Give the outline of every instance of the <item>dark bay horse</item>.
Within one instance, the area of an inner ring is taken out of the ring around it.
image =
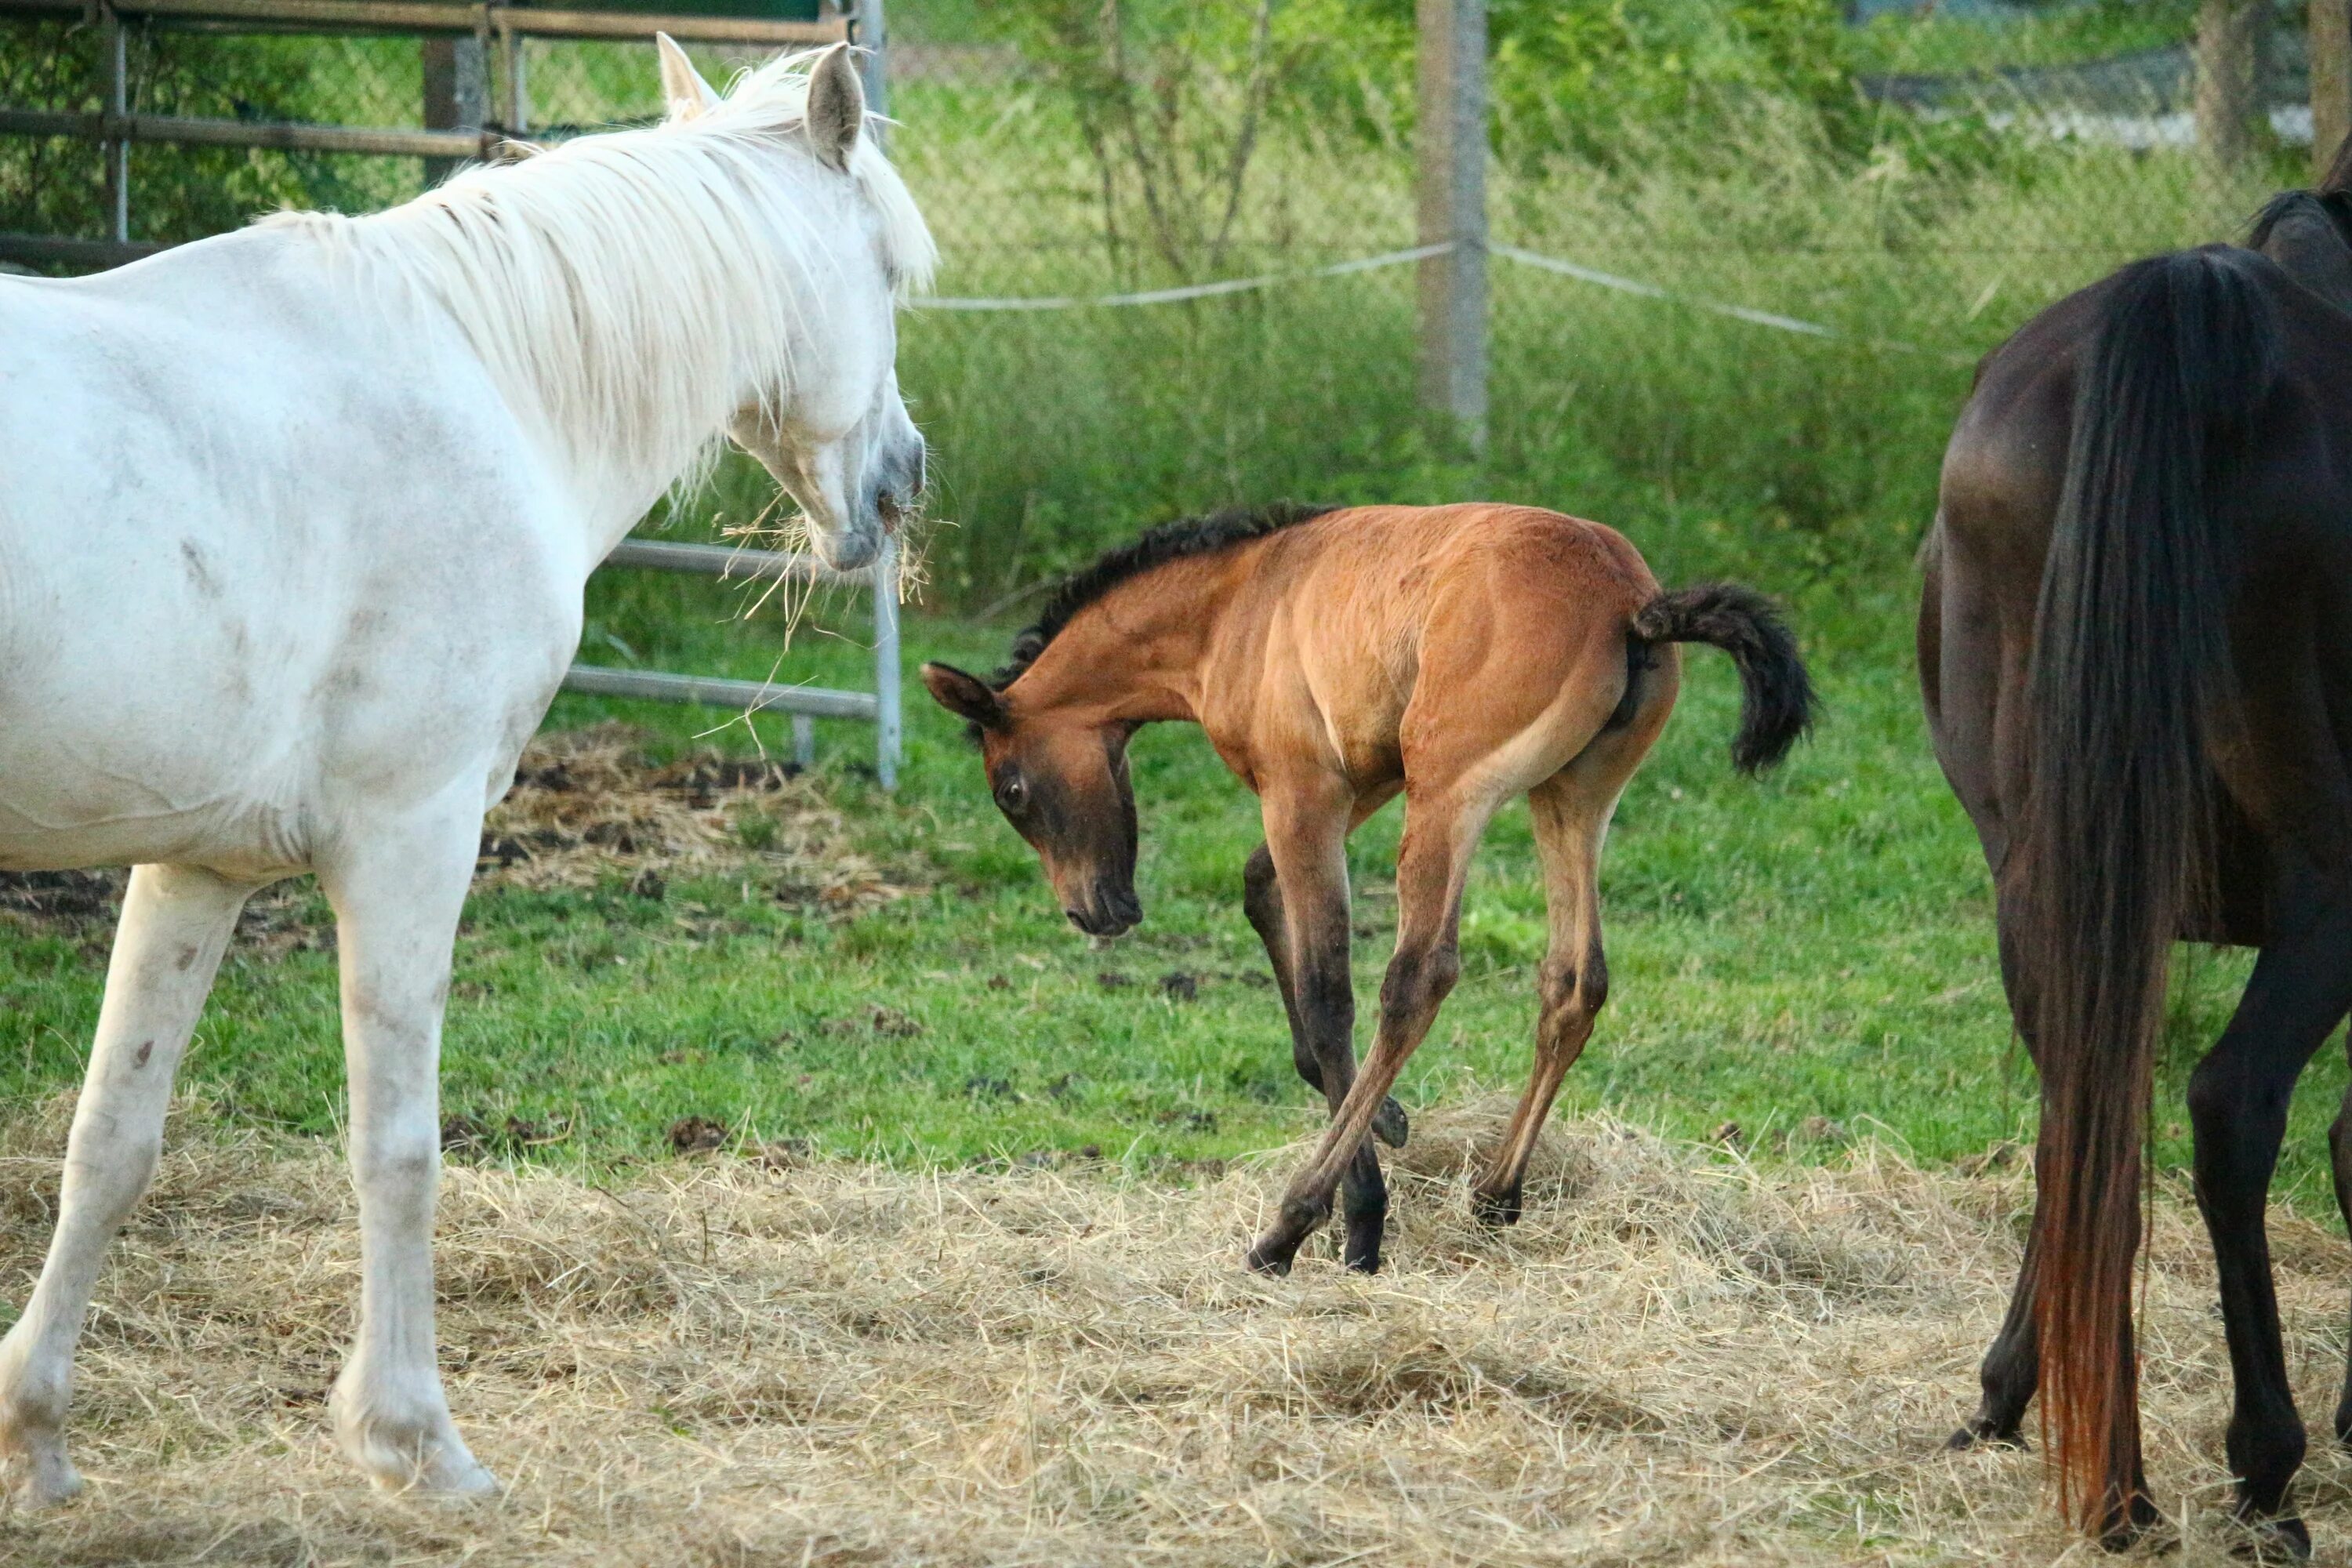
[[[1248,1260],[1255,1269],[1284,1273],[1345,1180],[1345,1263],[1376,1270],[1388,1205],[1371,1143],[1395,1079],[1455,981],[1460,898],[1474,850],[1493,811],[1519,794],[1528,796],[1549,911],[1532,1079],[1474,1194],[1480,1215],[1496,1224],[1517,1219],[1526,1163],[1563,1076],[1586,1043],[1607,990],[1596,884],[1603,837],[1618,797],[1667,721],[1679,687],[1679,642],[1706,641],[1732,654],[1744,685],[1734,763],[1747,772],[1778,762],[1809,725],[1813,699],[1792,637],[1760,595],[1724,584],[1664,594],[1634,548],[1610,528],[1530,507],[1466,505],[1437,508],[1273,509],[1166,526],[1107,556],[1064,585],[992,681],[934,663],[921,672],[936,700],[976,726],[994,800],[1039,855],[1063,908],[1082,931],[1112,935],[1136,924],[1137,817],[1124,752],[1136,728],[1155,721],[1198,721],[1227,766],[1261,797],[1265,837],[1246,866],[1244,910],[1267,948],[1288,1015],[1298,1072],[1327,1097],[1332,1122]],[[1408,812],[1397,871],[1400,931],[1383,983],[1375,1043],[1360,1076],[1354,1058],[1346,837],[1401,791]]]
[[[2174,939],[2252,945],[2260,954],[2233,1018],[2189,1080],[2196,1190],[2215,1251],[2236,1400],[2226,1439],[2242,1514],[2277,1546],[2309,1551],[2287,1493],[2306,1446],[2288,1383],[2264,1228],[2267,1194],[2296,1077],[2352,1003],[2352,249],[2342,161],[2322,190],[2274,199],[2246,248],[2215,246],[2140,261],[2049,309],[1986,359],[1945,458],[1938,517],[1927,541],[1917,650],[1927,715],[1942,769],[1974,823],[1996,882],[2000,963],[2013,1016],[2042,1081],[2035,1215],[2013,1302],[1982,1367],[1983,1404],[1953,1443],[2015,1442],[2038,1389],[2063,1510],[2111,1545],[2155,1521],[2142,1463],[2130,1300],[2151,1074]],[[2331,1136],[2338,1199],[2352,1221],[2352,1104]],[[2335,1426],[2352,1442],[2352,1384]]]

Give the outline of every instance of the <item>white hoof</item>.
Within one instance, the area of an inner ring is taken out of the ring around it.
[[[405,1495],[465,1500],[495,1498],[501,1489],[493,1475],[474,1458],[437,1397],[405,1416],[394,1416],[380,1408],[362,1413],[339,1395],[333,1412],[338,1447],[382,1490]]]
[[[68,1458],[61,1437],[53,1432],[36,1436],[26,1435],[0,1441],[0,1483],[16,1509],[31,1512],[57,1507],[72,1500],[83,1489],[84,1482]]]

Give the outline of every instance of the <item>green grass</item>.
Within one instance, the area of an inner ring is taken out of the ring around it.
[[[2193,0],[2096,0],[2087,5],[2051,5],[2038,13],[1993,20],[1937,15],[1933,11],[1884,14],[1853,33],[1853,57],[1859,71],[1936,74],[1964,73],[2011,68],[2068,65],[2186,42],[2194,33],[2196,8]]]
[[[1061,921],[1024,845],[994,816],[957,728],[927,704],[912,710],[905,785],[887,798],[859,770],[867,731],[826,726],[827,785],[871,852],[928,888],[855,920],[808,913],[756,879],[675,880],[660,902],[612,885],[586,893],[478,892],[459,940],[446,1049],[446,1109],[499,1126],[509,1116],[565,1130],[533,1157],[593,1167],[664,1154],[664,1131],[680,1116],[710,1116],[749,1135],[898,1162],[952,1161],[1095,1147],[1133,1168],[1266,1148],[1310,1130],[1318,1114],[1292,1073],[1279,1005],[1236,900],[1239,865],[1257,837],[1254,804],[1188,728],[1150,730],[1135,744],[1146,925],[1118,943],[1092,945]],[[1874,591],[1822,588],[1799,597],[1829,717],[1782,773],[1759,784],[1733,777],[1724,753],[1738,700],[1725,660],[1698,651],[1682,708],[1621,809],[1603,877],[1613,994],[1561,1102],[1567,1113],[1597,1107],[1690,1138],[1733,1121],[1758,1158],[1829,1158],[1816,1117],[1941,1163],[2029,1134],[2033,1089],[2011,1039],[1994,970],[1987,881],[1970,834],[1929,758],[1905,651],[1906,584],[1892,579]],[[226,967],[185,1078],[216,1119],[332,1133],[342,1113],[331,954],[236,952]],[[1523,805],[1490,828],[1465,906],[1464,979],[1402,1084],[1407,1106],[1517,1088],[1526,1069],[1544,914]],[[98,945],[72,933],[21,929],[0,943],[0,1094],[44,1095],[75,1083],[100,994]],[[774,658],[774,627],[733,625],[726,592],[668,578],[616,576],[596,589],[589,643],[614,637],[654,662],[756,675]],[[2182,1163],[2181,1075],[2225,1016],[2243,962],[2211,956],[2190,964],[2158,1097],[2158,1157]],[[1394,807],[1356,837],[1360,994],[1368,1011],[1393,922]],[[2340,1056],[2326,1052],[2298,1097],[2281,1189],[2304,1205],[2326,1201],[2322,1132],[2345,1083]],[[861,674],[855,616],[835,613],[836,636],[803,629],[786,666],[794,676],[847,683]],[[1002,631],[921,618],[908,627],[908,653],[984,664],[1002,648]],[[564,698],[556,725],[624,715],[683,745],[701,721],[687,713]],[[896,1035],[866,1026],[878,1005],[910,1016],[921,1032]],[[1198,1001],[1171,999],[1160,981],[1173,972],[1199,977]],[[740,724],[713,739],[748,746]]]

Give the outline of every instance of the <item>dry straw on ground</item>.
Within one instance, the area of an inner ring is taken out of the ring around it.
[[[370,1495],[328,1450],[321,1403],[349,1324],[356,1247],[348,1187],[326,1148],[181,1132],[103,1287],[83,1365],[76,1441],[91,1492],[58,1516],[0,1521],[0,1562],[15,1563],[937,1564],[1774,1563],[2103,1561],[2053,1530],[2031,1456],[1942,1454],[2015,1263],[2022,1178],[1923,1172],[1867,1148],[1832,1169],[1759,1172],[1595,1119],[1549,1135],[1527,1223],[1497,1237],[1467,1222],[1460,1169],[1497,1118],[1483,1108],[1425,1116],[1403,1163],[1391,1272],[1356,1279],[1319,1251],[1288,1281],[1252,1279],[1236,1263],[1277,1181],[1262,1164],[1187,1190],[1067,1170],[929,1174],[709,1154],[613,1189],[541,1172],[452,1170],[440,1223],[444,1351],[458,1418],[511,1489],[499,1504],[470,1510]],[[2146,1318],[2153,1475],[2170,1510],[2189,1522],[2186,1563],[2217,1559],[2226,1363],[2194,1215],[2170,1193],[2160,1203]],[[2292,1363],[2305,1406],[2325,1419],[2340,1370],[2345,1247],[2315,1225],[2285,1216],[2276,1235]],[[63,1112],[9,1128],[0,1291],[20,1300],[45,1239]],[[2302,1489],[2325,1562],[2352,1550],[2352,1463],[2320,1442]]]

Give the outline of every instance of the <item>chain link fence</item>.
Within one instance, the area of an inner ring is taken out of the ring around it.
[[[1117,6],[1047,5],[1012,42],[936,41],[901,16],[889,55],[891,147],[939,237],[945,262],[937,294],[904,323],[901,379],[940,458],[929,570],[937,595],[971,608],[1007,605],[1110,538],[1171,512],[1280,495],[1436,500],[1480,488],[1577,510],[1658,513],[1681,565],[1724,567],[1769,537],[1802,565],[1901,552],[1931,506],[1935,455],[1976,357],[2036,309],[2136,255],[2234,233],[2266,191],[2301,179],[2303,153],[2273,141],[2226,172],[2189,148],[2034,122],[2050,86],[2010,78],[1844,82],[1826,110],[1751,92],[1719,111],[1629,127],[1610,140],[1517,133],[1507,101],[1486,171],[1491,411],[1482,447],[1426,413],[1417,389],[1426,227],[1418,212],[1411,83],[1371,55],[1396,39],[1286,38],[1265,0],[1204,0],[1155,52],[1117,32]],[[429,131],[433,43],[344,28],[254,35],[152,15],[122,21],[124,112],[238,122]],[[371,210],[414,196],[436,171],[425,155],[131,142],[124,175],[131,241],[146,246],[197,238],[284,205]],[[651,119],[659,110],[654,52],[644,41],[524,36],[489,37],[479,95],[520,134],[553,137]],[[0,136],[0,230],[87,238],[109,232],[107,153],[68,135]],[[1,7],[0,105],[59,116],[107,110],[108,27],[36,11]],[[695,507],[740,521],[765,507],[765,480],[736,467]],[[700,42],[689,49],[714,82],[773,52],[773,44]],[[2178,70],[2147,92],[2149,114],[2177,113]]]

